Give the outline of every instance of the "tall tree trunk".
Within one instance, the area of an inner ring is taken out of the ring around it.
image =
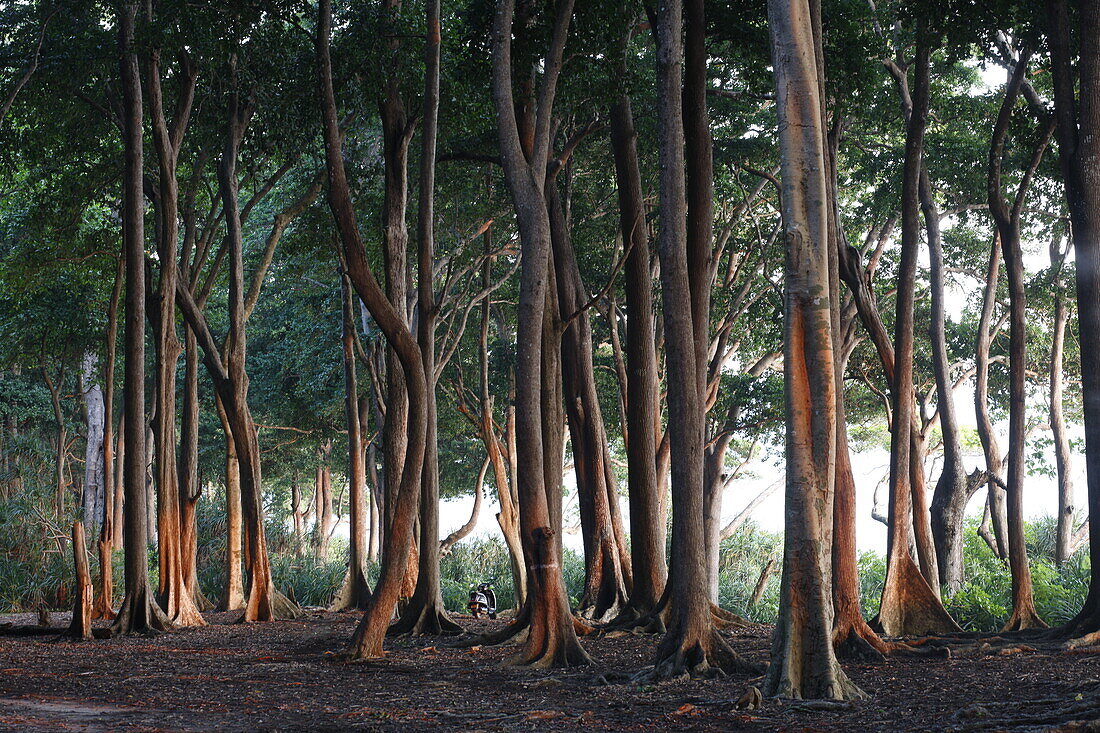
[[[348,472],[350,513],[349,544],[349,565],[343,586],[338,592],[329,609],[336,611],[366,608],[370,595],[366,566],[368,537],[366,493],[367,489],[362,442],[356,369],[354,312],[351,286],[342,265],[340,274],[342,311],[342,352],[345,382],[345,409],[348,437],[349,468]]]
[[[1040,161],[1052,130],[1048,130],[1021,180],[1011,210],[1003,197],[1001,169],[1005,143],[1014,105],[1017,100],[1031,52],[1025,50],[1017,62],[1006,89],[1002,106],[994,127],[990,149],[987,181],[989,205],[1002,243],[1010,298],[1010,378],[1009,417],[1009,459],[1007,492],[1009,561],[1012,581],[1013,611],[1003,630],[1014,631],[1030,628],[1045,628],[1046,624],[1039,618],[1034,602],[1032,581],[1025,542],[1022,498],[1025,473],[1026,427],[1026,286],[1020,235],[1020,214],[1031,178]]]
[[[629,95],[622,94],[611,109],[611,139],[615,159],[621,231],[624,244],[630,250],[625,264],[627,367],[627,435],[628,484],[631,539],[631,563],[633,586],[622,620],[642,619],[655,610],[664,590],[667,579],[664,536],[664,515],[658,511],[661,506],[656,454],[660,414],[652,293],[649,238],[646,224],[633,118]]]
[[[672,556],[669,581],[668,630],[658,647],[653,677],[671,677],[683,674],[704,675],[745,666],[717,631],[712,618],[706,558],[706,532],[703,519],[703,461],[705,368],[699,366],[699,335],[707,332],[705,298],[690,268],[702,266],[695,258],[709,255],[709,240],[700,244],[698,230],[689,238],[684,149],[685,127],[681,88],[683,61],[683,2],[672,0],[659,6],[657,20],[657,98],[660,175],[660,230],[657,248],[660,262],[668,384],[668,425],[672,453],[676,456],[671,471],[673,514]],[[704,205],[699,187],[691,188],[693,205]],[[692,211],[694,225],[700,225],[701,211]]]
[[[439,488],[436,356],[435,332],[439,306],[434,291],[434,206],[435,164],[439,103],[441,33],[439,0],[429,0],[426,4],[425,83],[422,109],[423,119],[418,209],[417,286],[417,338],[425,373],[427,418],[425,456],[421,477],[419,556],[416,587],[409,603],[392,631],[416,635],[432,635],[458,633],[463,629],[448,616],[442,600],[439,560]]]
[[[356,658],[381,657],[385,633],[393,615],[406,571],[420,495],[422,470],[426,448],[427,414],[425,372],[418,345],[407,327],[403,309],[396,308],[379,286],[367,261],[365,249],[358,228],[343,163],[329,49],[332,17],[331,0],[321,0],[317,36],[318,76],[328,177],[328,201],[339,232],[351,282],[400,360],[408,396],[407,449],[392,509],[392,521],[386,530],[380,575],[364,616],[353,637],[348,654]]]
[[[197,74],[187,55],[182,55],[179,73],[180,93],[174,118],[169,125],[164,108],[160,66],[160,49],[154,48],[149,55],[147,82],[151,120],[159,174],[157,200],[157,249],[160,273],[153,309],[154,324],[156,379],[154,432],[159,582],[158,599],[170,620],[178,626],[200,626],[205,624],[185,581],[176,450],[176,376],[178,360],[182,350],[176,331],[176,291],[178,279],[179,192],[177,177],[178,155],[188,123]]]
[[[115,437],[113,420],[115,370],[117,354],[118,308],[121,298],[125,267],[124,257],[119,253],[114,285],[107,312],[106,351],[106,362],[104,371],[103,464],[104,469],[103,486],[103,515],[97,543],[99,566],[99,576],[92,619],[113,619],[113,595],[114,591],[113,574],[113,553],[116,541],[122,534],[121,522],[116,517],[116,502],[121,505],[121,498],[116,498],[117,488],[116,477],[122,473],[116,470],[115,461],[121,462],[121,458],[115,455],[114,447]]]
[[[1094,3],[1081,3],[1077,30],[1080,43],[1078,70],[1080,93],[1076,100],[1071,46],[1073,39],[1066,0],[1049,0],[1046,4],[1058,142],[1066,195],[1072,226],[1076,268],[1076,279],[1085,433],[1085,456],[1088,496],[1091,573],[1089,591],[1080,613],[1059,631],[1066,636],[1086,635],[1086,642],[1095,639],[1090,634],[1100,631],[1100,463],[1100,8]]]
[[[125,346],[124,408],[125,414],[125,498],[124,529],[125,571],[124,576],[125,596],[119,612],[111,628],[111,634],[126,634],[171,629],[172,625],[155,603],[148,576],[147,520],[145,474],[146,453],[145,394],[145,278],[144,245],[142,98],[138,59],[133,47],[139,3],[127,2],[119,7],[119,32],[124,160],[122,220],[123,247],[126,263],[125,316],[124,340]]]
[[[578,609],[578,615],[596,622],[605,622],[615,617],[626,602],[627,590],[611,517],[610,497],[616,496],[615,486],[608,484],[608,473],[605,458],[607,439],[596,387],[593,363],[591,326],[587,311],[580,312],[587,300],[556,181],[550,177],[545,183],[545,197],[550,226],[559,314],[562,320],[571,319],[562,336],[560,346],[565,408],[575,468],[585,554],[585,585]]]
[[[892,636],[932,633],[959,629],[944,609],[935,591],[915,563],[909,553],[910,526],[925,521],[914,504],[914,498],[922,498],[923,466],[914,466],[914,454],[920,455],[921,446],[914,433],[915,401],[913,387],[913,305],[919,241],[919,184],[924,135],[927,124],[931,45],[927,31],[922,22],[918,25],[912,109],[907,126],[902,192],[902,241],[895,323],[895,359],[891,393],[892,420],[890,463],[890,544],[887,575],[880,606],[879,622],[886,633]]]
[[[785,532],[780,614],[772,639],[771,663],[762,690],[768,696],[842,699],[863,697],[863,693],[848,679],[836,659],[832,642],[833,604],[830,577],[837,444],[837,405],[831,313],[838,306],[831,291],[828,178],[824,148],[825,136],[818,35],[820,27],[819,8],[801,0],[769,0],[768,13],[776,81],[781,153],[783,220],[786,242],[784,372],[787,414]]]
[[[560,466],[553,466],[555,456],[547,455],[545,439],[552,440],[560,405],[544,405],[543,387],[561,389],[553,381],[558,375],[542,373],[545,365],[554,363],[553,354],[545,354],[544,331],[548,311],[551,234],[544,190],[552,127],[552,109],[573,7],[573,0],[558,0],[552,5],[553,27],[549,46],[542,62],[542,75],[536,101],[530,110],[533,125],[518,121],[512,81],[512,44],[514,0],[498,0],[492,36],[492,94],[498,121],[498,134],[503,167],[517,219],[521,245],[521,263],[516,354],[516,451],[510,455],[516,461],[520,527],[528,583],[527,602],[514,627],[528,627],[527,643],[513,662],[541,668],[587,664],[591,661],[577,640],[561,568],[560,521],[560,484],[548,485],[546,476],[560,474]],[[557,351],[555,343],[548,351]]]
[[[934,491],[930,515],[940,579],[951,595],[963,586],[963,532],[966,506],[973,492],[962,459],[961,442],[954,401],[954,387],[946,345],[944,291],[944,265],[943,244],[939,226],[940,213],[934,199],[927,171],[922,166],[919,190],[929,250],[931,303],[930,328],[933,362],[938,400],[937,406],[943,446],[943,465]]]
[[[1074,522],[1076,510],[1071,473],[1071,455],[1068,435],[1063,414],[1064,342],[1069,315],[1062,284],[1061,272],[1066,253],[1061,252],[1058,238],[1053,238],[1050,247],[1050,257],[1053,274],[1054,308],[1049,374],[1049,420],[1054,443],[1058,485],[1058,511],[1056,529],[1055,562],[1061,566],[1073,553]]]

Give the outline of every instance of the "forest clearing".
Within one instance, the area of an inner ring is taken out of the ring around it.
[[[21,730],[547,729],[1100,731],[1100,2],[1092,0],[98,0],[0,0],[0,727]]]

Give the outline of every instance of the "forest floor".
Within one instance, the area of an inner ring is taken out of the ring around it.
[[[896,658],[879,665],[845,664],[848,674],[871,696],[865,701],[832,705],[766,700],[760,710],[737,710],[734,701],[759,680],[744,676],[650,684],[627,681],[627,676],[651,663],[657,639],[643,636],[589,637],[583,643],[595,660],[595,667],[539,672],[502,666],[515,647],[451,648],[446,639],[389,639],[386,659],[367,663],[344,663],[337,658],[353,631],[359,615],[312,612],[295,621],[248,625],[233,624],[237,614],[207,614],[208,627],[155,636],[76,642],[53,635],[17,636],[0,627],[0,730],[162,731],[293,730],[598,730],[847,731],[1100,730],[1100,654],[1098,650],[1067,652],[1054,645],[970,642],[953,647],[951,658]],[[730,633],[733,647],[752,661],[766,661],[770,627],[755,626]],[[470,630],[485,631],[504,623],[458,618]],[[33,615],[0,616],[0,622],[35,624]],[[61,628],[68,614],[53,614],[53,623]]]

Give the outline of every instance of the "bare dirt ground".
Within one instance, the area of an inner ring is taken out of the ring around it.
[[[848,673],[871,697],[865,702],[825,705],[767,699],[760,710],[737,710],[734,702],[758,680],[743,676],[642,685],[626,678],[651,663],[657,639],[643,636],[584,639],[584,645],[597,661],[594,667],[564,671],[534,671],[501,666],[515,648],[451,648],[447,639],[390,640],[386,659],[367,663],[344,663],[338,657],[351,635],[359,615],[313,612],[295,621],[250,625],[233,624],[236,614],[207,614],[208,627],[155,636],[76,642],[53,635],[11,636],[0,629],[0,730],[152,731],[337,730],[460,730],[505,731],[548,730],[663,731],[670,730],[833,731],[1100,730],[1100,652],[1064,652],[1054,644],[970,643],[954,646],[951,658],[897,658],[876,666],[847,664]],[[732,646],[752,661],[766,661],[770,628],[761,626],[731,633]],[[504,623],[458,618],[473,631],[485,631]],[[0,620],[34,624],[30,615]],[[67,615],[54,613],[53,623],[61,627]]]

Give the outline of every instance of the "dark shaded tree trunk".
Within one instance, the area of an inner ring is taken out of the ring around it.
[[[656,327],[653,311],[649,237],[645,217],[640,171],[630,99],[625,93],[619,97],[611,111],[611,139],[615,159],[621,231],[625,248],[629,248],[625,268],[627,318],[626,335],[627,389],[627,434],[628,483],[631,538],[631,563],[633,587],[621,620],[628,623],[644,618],[654,611],[663,593],[667,579],[664,536],[664,515],[658,510],[661,505],[656,454],[660,416],[660,396],[654,335]]]
[[[1089,590],[1080,614],[1057,631],[1067,637],[1084,636],[1086,643],[1096,638],[1090,635],[1100,631],[1100,520],[1100,427],[1100,8],[1094,3],[1081,3],[1078,30],[1080,45],[1078,69],[1080,92],[1076,100],[1071,46],[1073,39],[1066,0],[1048,0],[1046,7],[1058,143],[1075,250],[1076,279],[1085,434],[1085,458],[1088,489],[1089,530],[1091,570]]]
[[[124,579],[125,593],[122,605],[110,629],[111,634],[146,633],[158,630],[168,630],[173,627],[155,602],[148,578],[147,520],[145,474],[146,466],[145,383],[145,287],[143,186],[142,95],[138,59],[133,48],[139,3],[129,1],[119,7],[119,33],[124,161],[122,222],[123,248],[126,266],[124,343],[125,355],[124,397],[125,487],[124,535],[125,567]]]
[[[603,418],[597,394],[593,362],[591,326],[587,310],[582,311],[589,298],[584,290],[563,206],[555,178],[548,178],[545,184],[545,196],[550,226],[557,292],[558,312],[562,320],[570,320],[562,335],[560,348],[565,410],[575,468],[585,556],[585,584],[577,612],[584,618],[599,623],[613,619],[627,601],[627,588],[611,517],[611,499],[617,500],[616,486],[609,484],[609,456]]]

